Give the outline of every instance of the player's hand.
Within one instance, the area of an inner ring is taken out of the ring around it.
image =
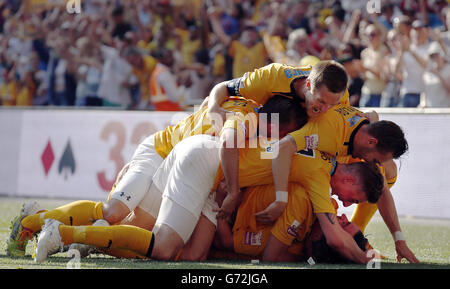
[[[239,193],[231,194],[229,192],[225,198],[221,206],[217,211],[218,212],[217,216],[218,220],[220,218],[226,218],[230,216],[238,205],[240,201],[240,195]]]
[[[397,262],[402,262],[400,261],[404,258],[406,259],[411,263],[420,263],[420,261],[416,258],[414,254],[408,247],[405,241],[397,241],[395,243],[397,255]]]
[[[370,123],[373,123],[379,121],[379,116],[377,112],[373,110],[368,112],[362,113],[358,113],[359,116],[364,117],[368,119]]]
[[[267,208],[260,212],[254,214],[258,223],[269,225],[273,224],[283,212],[287,205],[287,202],[273,201]]]

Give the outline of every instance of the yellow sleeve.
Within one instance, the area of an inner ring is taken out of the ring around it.
[[[291,171],[289,181],[294,182],[301,183],[308,195],[315,213],[335,213],[334,207],[331,201],[330,190],[330,172],[333,168],[333,165],[323,158],[319,151],[313,150],[313,155],[309,156],[304,154],[296,154],[293,159],[291,167]]]
[[[270,65],[256,69],[251,72],[247,72],[243,77],[242,84],[239,90],[240,95],[245,98],[253,100],[260,104],[264,104],[272,95],[274,83],[276,83],[276,79],[281,77],[280,73],[281,71],[280,69],[276,69],[275,64]]]

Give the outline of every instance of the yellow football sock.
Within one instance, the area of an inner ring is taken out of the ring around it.
[[[101,248],[112,249],[127,250],[141,256],[150,256],[153,247],[154,239],[152,232],[133,226],[126,225],[104,226],[72,226],[60,225],[59,229],[63,244],[78,243],[95,246]]]
[[[80,201],[76,201],[49,211],[46,211],[25,217],[22,221],[23,227],[33,231],[33,232],[40,231],[43,225],[45,219],[55,219],[67,225],[79,226],[80,225],[89,225],[99,219],[103,219],[102,207],[102,203],[91,201],[84,200]]]
[[[144,259],[149,258],[144,255],[138,254],[135,252],[130,250],[120,249],[110,249],[102,248],[104,249],[99,249],[101,252],[107,255],[113,256],[117,258],[136,259]]]
[[[363,203],[357,204],[352,217],[351,222],[357,225],[364,234],[364,232],[366,227],[370,221],[371,219],[378,209],[378,205],[365,202],[366,203]]]

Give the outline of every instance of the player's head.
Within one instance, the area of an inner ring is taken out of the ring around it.
[[[306,108],[309,117],[316,117],[327,112],[329,109],[338,104],[341,98],[344,94],[346,90],[348,82],[348,76],[343,66],[335,61],[320,61],[312,67],[312,69],[307,79],[306,79],[304,91]]]
[[[270,138],[274,130],[278,130],[279,135],[280,139],[290,132],[300,129],[304,125],[307,123],[308,117],[304,108],[299,104],[297,100],[288,98],[280,95],[275,95],[266,102],[259,110],[259,114],[264,113],[267,115],[267,136]],[[278,125],[273,121],[276,114],[278,117]]]
[[[371,203],[376,203],[381,195],[384,184],[384,178],[376,164],[367,162],[355,162],[357,163],[345,164],[339,164],[331,178],[330,183],[332,190],[332,194],[337,195],[345,207],[349,206],[355,203],[359,203],[367,201]]]
[[[328,246],[325,236],[322,231],[319,222],[316,222],[313,226],[310,237],[310,242],[306,242],[308,255],[313,258],[315,262],[322,263],[352,263],[352,261],[346,258],[340,254],[335,250]],[[348,221],[348,220],[345,214],[341,215],[343,216],[338,216],[337,218],[340,225],[344,230],[352,236],[358,246],[361,250],[366,251],[368,241],[358,227],[358,226]]]
[[[401,157],[408,149],[408,144],[403,131],[398,125],[391,121],[382,120],[367,125],[361,128],[355,136],[353,143],[352,156],[360,158],[370,162],[382,163],[389,160]]]

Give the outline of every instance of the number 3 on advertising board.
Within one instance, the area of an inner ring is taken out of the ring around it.
[[[109,191],[113,185],[115,180],[115,177],[119,172],[125,163],[122,153],[125,146],[126,130],[125,126],[121,122],[115,121],[111,121],[105,125],[101,132],[100,138],[106,142],[111,136],[116,136],[116,141],[114,145],[109,152],[109,159],[114,162],[115,166],[116,172],[113,178],[109,180],[107,178],[104,170],[97,173],[97,179],[100,186],[104,191]],[[130,144],[136,145],[140,143],[142,137],[149,135],[156,130],[155,126],[151,123],[147,122],[141,122],[135,126],[133,130],[131,135],[131,139]]]

